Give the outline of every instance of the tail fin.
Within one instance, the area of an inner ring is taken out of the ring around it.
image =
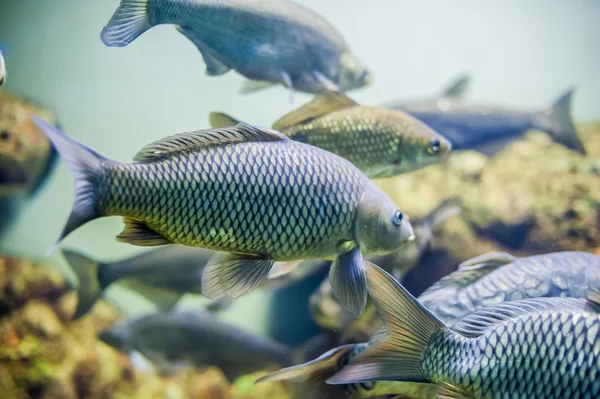
[[[433,338],[447,327],[429,311],[390,275],[385,271],[369,262],[365,261],[369,292],[386,326],[388,333],[386,337],[370,344],[368,348],[354,359],[338,373],[326,382],[333,384],[340,384],[357,383],[376,380],[390,380],[420,382],[428,382],[423,372],[422,364],[424,353]]]
[[[103,29],[101,33],[101,39],[106,46],[113,47],[125,47],[143,33],[152,27],[148,18],[148,0],[121,0],[120,4],[106,26]]]
[[[574,89],[570,89],[557,100],[550,109],[538,114],[541,120],[539,128],[549,134],[555,142],[559,143],[584,155],[587,153],[583,144],[580,140],[571,117],[571,102]]]
[[[63,249],[62,253],[65,258],[78,279],[79,283],[77,290],[78,298],[78,305],[73,319],[75,320],[85,315],[93,306],[98,299],[102,294],[107,285],[103,284],[100,278],[101,271],[104,265],[95,261],[88,257],[72,250]]]
[[[353,350],[355,345],[351,344],[335,348],[325,353],[316,359],[304,364],[292,367],[285,368],[275,372],[266,375],[258,379],[256,383],[267,381],[279,381],[283,380],[290,381],[302,384],[301,394],[301,398],[310,399],[340,399],[352,397],[352,391],[345,389],[345,387],[340,387],[326,384],[325,381],[339,371],[343,364],[347,363],[347,360]]]
[[[456,215],[460,214],[462,211],[462,202],[460,197],[452,197],[444,200],[433,210],[424,218],[424,224],[428,226],[433,232],[439,231],[444,222],[449,218]]]
[[[48,255],[57,246],[60,241],[73,231],[84,224],[100,216],[96,210],[94,185],[97,175],[100,171],[102,162],[106,159],[80,143],[66,136],[55,127],[39,117],[34,116],[32,119],[47,136],[61,156],[67,163],[72,172],[75,182],[75,197],[72,211],[62,232],[54,245],[48,251]]]

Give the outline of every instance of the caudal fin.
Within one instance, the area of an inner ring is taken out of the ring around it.
[[[369,262],[365,262],[369,292],[385,324],[388,333],[386,337],[372,343],[337,374],[326,381],[332,384],[345,384],[381,380],[390,380],[420,382],[428,382],[423,372],[422,362],[424,354],[433,338],[447,327],[429,311],[390,275],[385,271]]]
[[[72,250],[63,249],[62,253],[77,277],[79,282],[77,290],[78,298],[78,303],[74,318],[77,319],[85,315],[93,306],[106,288],[100,280],[100,271],[104,265],[84,255]]]
[[[86,223],[100,216],[96,210],[96,203],[95,182],[98,174],[101,170],[102,164],[106,159],[80,143],[66,136],[55,127],[39,117],[34,116],[32,119],[47,136],[61,156],[66,162],[71,170],[75,181],[75,197],[73,207],[71,213],[63,230],[56,242],[54,246],[49,249],[48,253],[50,253],[58,243],[74,230]]]
[[[121,0],[120,4],[106,26],[103,29],[101,33],[101,39],[106,46],[113,47],[122,47],[126,46],[147,30],[152,27],[148,18],[148,0]]]
[[[304,399],[343,399],[352,397],[352,391],[344,388],[332,385],[328,385],[325,381],[339,371],[342,366],[347,363],[347,360],[356,345],[351,344],[335,348],[325,353],[319,357],[307,363],[292,367],[285,368],[275,372],[266,375],[258,379],[256,383],[267,381],[289,381],[301,384],[301,393],[300,397]]]
[[[539,128],[549,134],[555,142],[559,143],[584,155],[586,154],[585,147],[579,138],[571,116],[571,102],[574,89],[570,89],[565,93],[553,104],[551,108],[539,114],[540,124]]]

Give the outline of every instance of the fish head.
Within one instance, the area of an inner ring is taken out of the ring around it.
[[[441,161],[447,158],[452,150],[452,146],[451,142],[426,124],[407,114],[396,110],[396,117],[400,119],[396,125],[400,129],[398,132],[401,137],[400,144],[398,148],[399,167],[405,172],[421,168]]]
[[[355,233],[356,239],[362,249],[367,253],[374,254],[390,252],[395,250],[407,242],[411,241],[415,238],[412,226],[407,217],[403,213],[382,190],[370,181],[358,205],[358,212],[356,220]]]
[[[349,51],[347,51],[341,56],[340,61],[338,83],[339,88],[344,91],[361,88],[371,83],[373,79],[373,76],[369,69]]]

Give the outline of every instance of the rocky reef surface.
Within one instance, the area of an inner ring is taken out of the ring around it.
[[[46,265],[0,255],[0,390],[2,399],[19,399],[32,398],[55,399],[161,398],[178,399],[284,399],[293,397],[293,386],[283,383],[266,383],[255,385],[254,380],[264,373],[258,373],[241,377],[232,383],[226,379],[219,369],[211,368],[204,370],[186,370],[174,376],[162,376],[135,368],[128,356],[121,354],[97,339],[98,334],[118,321],[119,315],[111,305],[102,302],[93,308],[89,315],[75,322],[70,322],[76,303],[76,296],[58,272]]]

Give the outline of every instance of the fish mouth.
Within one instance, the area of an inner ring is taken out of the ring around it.
[[[24,186],[28,184],[29,178],[29,173],[19,162],[12,158],[8,156],[4,155],[0,155],[0,186]]]

